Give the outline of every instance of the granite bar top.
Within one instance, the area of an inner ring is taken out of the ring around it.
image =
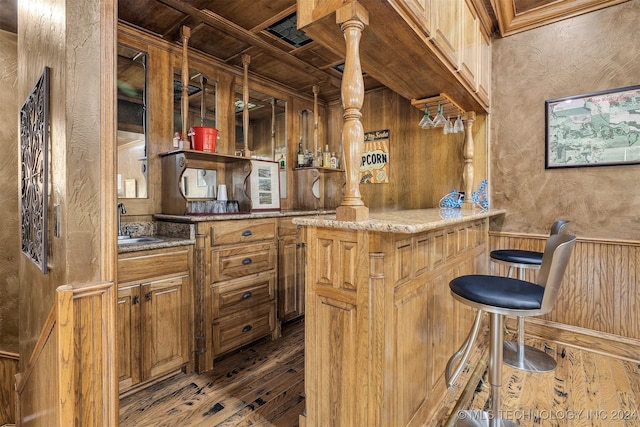
[[[118,253],[123,253],[162,248],[191,245],[195,244],[195,226],[190,224],[184,224],[161,221],[155,221],[151,222],[127,222],[123,223],[123,228],[127,234],[133,237],[146,236],[152,237],[160,241],[133,243],[118,244]]]
[[[206,213],[202,214],[173,215],[165,214],[154,214],[153,217],[157,220],[181,222],[187,222],[191,223],[196,222],[221,221],[230,220],[253,219],[281,217],[304,216],[317,216],[335,213],[335,210],[281,210],[279,211],[265,211],[245,213],[211,214]]]
[[[473,209],[444,209],[435,208],[431,209],[370,211],[368,221],[337,221],[335,215],[329,215],[295,218],[292,222],[300,225],[317,227],[380,232],[412,234],[431,230],[484,218],[506,214],[506,209],[491,209],[487,210]]]

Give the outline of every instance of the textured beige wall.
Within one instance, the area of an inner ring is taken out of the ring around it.
[[[0,30],[0,98],[4,100],[0,105],[0,121],[5,124],[0,129],[0,214],[3,223],[0,229],[0,351],[18,353],[18,256],[20,252],[18,214],[18,138],[17,113],[18,109],[17,86],[17,35]]]
[[[101,71],[100,24],[100,0],[50,0],[45,4],[40,2],[20,1],[18,7],[18,100],[25,99],[46,66],[50,67],[50,145],[49,246],[49,272],[46,276],[24,255],[19,255],[20,355],[21,371],[32,351],[54,299],[55,289],[61,285],[86,283],[100,280],[101,207],[100,158],[100,77]],[[60,237],[53,235],[53,208],[60,205]]]
[[[640,165],[612,166],[545,170],[545,100],[640,84],[640,39],[637,34],[640,17],[640,0],[633,1],[504,38],[495,38],[493,45],[492,83],[491,180],[493,205],[508,210],[503,223],[494,223],[491,228],[517,232],[547,233],[550,223],[561,217],[572,221],[572,231],[582,237],[591,237],[640,240]]]

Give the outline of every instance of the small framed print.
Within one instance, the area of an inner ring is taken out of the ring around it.
[[[251,160],[252,166],[250,177],[249,193],[252,203],[252,211],[275,211],[280,210],[280,183],[279,162],[260,160]]]

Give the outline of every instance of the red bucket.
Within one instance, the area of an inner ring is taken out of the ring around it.
[[[204,127],[197,126],[191,128],[191,132],[189,134],[191,137],[192,149],[199,151],[215,152],[216,150],[217,135],[218,131],[216,128]]]

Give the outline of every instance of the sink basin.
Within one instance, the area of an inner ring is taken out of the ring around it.
[[[122,236],[118,236],[118,245],[129,244],[136,244],[151,243],[160,242],[164,239],[154,237],[146,236],[128,237]]]

